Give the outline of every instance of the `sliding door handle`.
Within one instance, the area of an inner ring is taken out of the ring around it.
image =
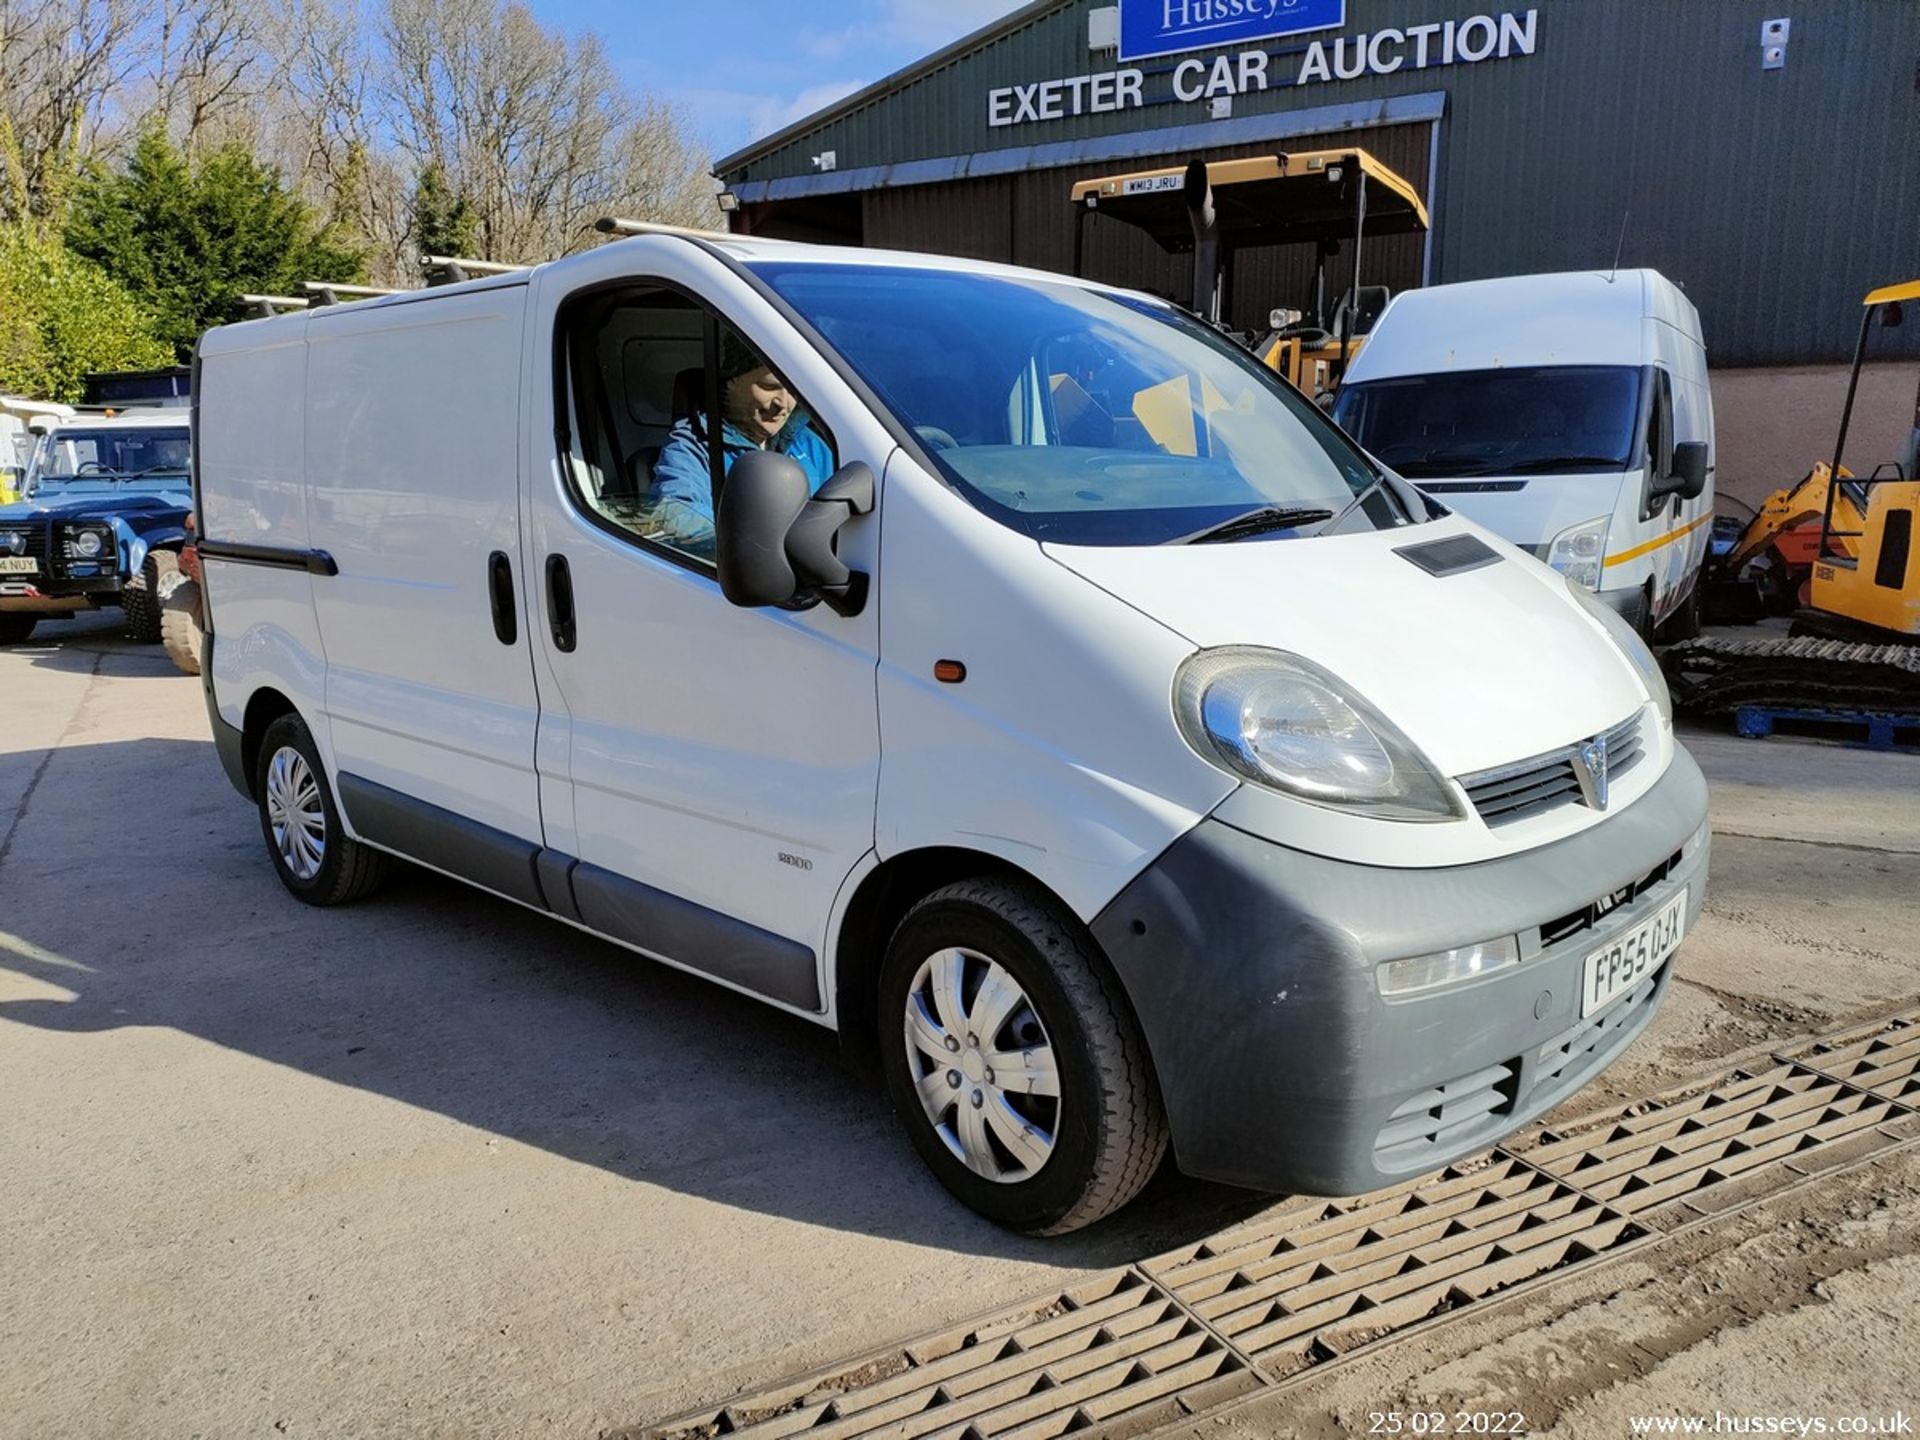
[[[515,599],[510,560],[504,552],[496,551],[489,556],[489,588],[493,624],[497,639],[504,645],[513,646],[517,639],[517,625]]]
[[[546,577],[548,592],[548,614],[554,646],[561,652],[570,653],[576,648],[577,638],[574,595],[568,563],[563,555],[556,553],[548,556],[546,563]]]

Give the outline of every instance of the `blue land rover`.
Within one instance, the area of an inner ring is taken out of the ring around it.
[[[190,416],[187,409],[152,408],[111,416],[82,414],[64,420],[40,439],[28,477],[26,499],[0,507],[0,645],[24,641],[41,618],[66,618],[86,610],[117,605],[124,607],[129,637],[150,643],[161,640],[161,600],[175,582],[190,507]]]

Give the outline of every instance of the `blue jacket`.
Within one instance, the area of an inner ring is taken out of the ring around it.
[[[688,418],[675,423],[653,469],[648,497],[656,507],[675,510],[682,520],[703,521],[710,532],[714,511],[707,443]],[[811,491],[817,492],[834,470],[833,452],[811,425],[807,412],[797,410],[767,448],[795,459],[806,473]],[[723,474],[729,474],[738,457],[759,447],[730,421],[722,424]]]

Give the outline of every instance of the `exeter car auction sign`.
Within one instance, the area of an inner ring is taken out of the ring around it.
[[[1535,55],[1539,42],[1538,7],[1524,11],[1477,15],[1357,34],[1313,38],[1309,43],[1271,50],[1255,47],[1211,57],[1192,55],[1155,66],[1125,64],[1109,71],[992,88],[987,94],[987,124],[995,128],[1032,125],[1085,115],[1141,109],[1149,105],[1210,103],[1217,119],[1235,98],[1283,87],[1317,85],[1406,72]],[[1136,0],[1130,0],[1122,20],[1138,4],[1159,17],[1164,35],[1181,16],[1222,15],[1231,4],[1266,10],[1266,0]],[[1272,0],[1274,14],[1312,10],[1337,17],[1328,24],[1340,25],[1341,0]],[[1189,35],[1171,50],[1219,48],[1226,41]],[[1276,33],[1263,27],[1262,38]]]
[[[1243,44],[1309,31],[1342,27],[1345,21],[1345,0],[1120,0],[1120,60],[1132,61],[1198,49]]]

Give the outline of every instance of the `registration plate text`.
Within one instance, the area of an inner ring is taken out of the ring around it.
[[[0,574],[34,574],[38,572],[38,561],[32,557],[0,556]]]
[[[1683,889],[1650,918],[1615,937],[1607,946],[1586,956],[1581,1016],[1590,1016],[1633,988],[1662,964],[1677,948],[1683,936],[1688,892]]]

